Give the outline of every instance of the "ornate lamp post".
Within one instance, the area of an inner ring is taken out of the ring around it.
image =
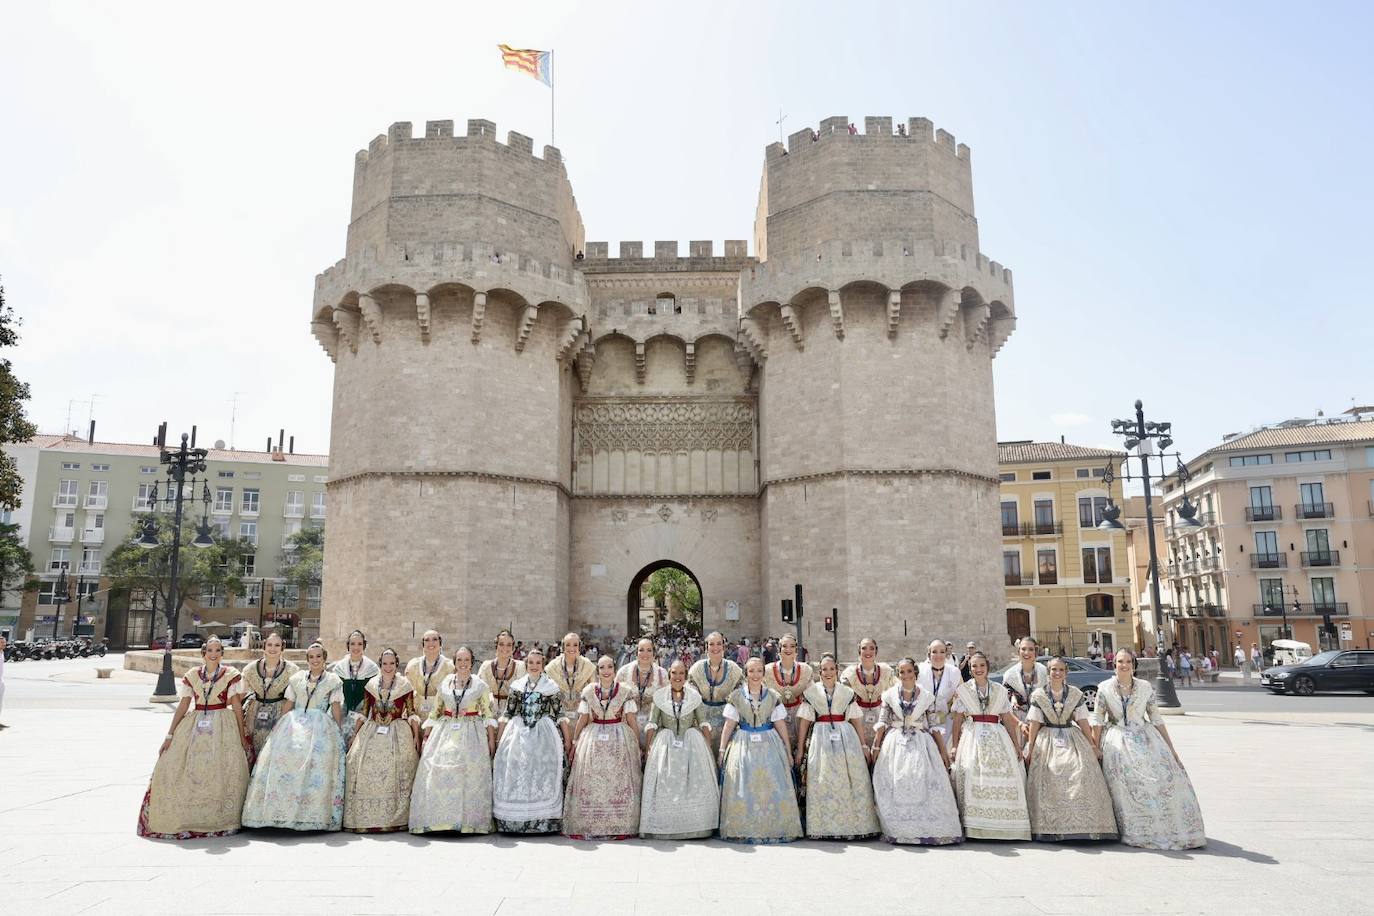
[[[195,477],[205,473],[208,450],[193,447],[195,442],[183,432],[179,449],[172,451],[162,448],[159,462],[167,467],[167,495],[159,496],[156,483],[148,500],[150,512],[138,542],[140,546],[150,549],[158,547],[158,522],[154,514],[159,505],[172,508],[173,514],[168,593],[166,612],[167,627],[162,668],[151,702],[176,702],[176,692],[172,661],[172,649],[180,603],[178,595],[178,580],[180,568],[181,529],[186,491],[193,492],[197,483],[201,483],[203,508],[202,519],[192,546],[201,548],[213,546],[208,516],[211,499],[207,479]]]

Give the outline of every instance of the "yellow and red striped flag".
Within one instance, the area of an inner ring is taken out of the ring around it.
[[[502,55],[503,63],[506,68],[522,72],[542,82],[552,88],[552,69],[551,52],[531,49],[515,49],[501,43],[498,47]]]

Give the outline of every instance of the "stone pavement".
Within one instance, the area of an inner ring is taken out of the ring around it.
[[[153,676],[129,673],[110,681],[95,681],[92,660],[8,665],[0,758],[0,910],[30,916],[77,913],[392,914],[443,912],[479,916],[682,913],[796,914],[800,899],[809,911],[1036,914],[1372,912],[1374,897],[1366,879],[1374,864],[1374,700],[1353,696],[1335,712],[1306,712],[1298,699],[1271,712],[1211,712],[1172,718],[1168,724],[1192,775],[1208,822],[1209,847],[1204,850],[1168,853],[1107,846],[975,843],[938,849],[805,842],[781,847],[742,847],[713,841],[590,843],[561,839],[469,838],[422,839],[399,835],[245,833],[229,838],[178,843],[137,839],[134,833],[137,810],[171,709],[147,704]]]

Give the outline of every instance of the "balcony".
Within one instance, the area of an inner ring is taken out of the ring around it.
[[[55,508],[76,508],[78,504],[78,498],[76,494],[70,494],[58,493],[54,495],[52,506]]]
[[[301,504],[293,504],[289,503],[285,505],[283,512],[283,517],[288,518],[304,518],[304,506]]]
[[[1250,558],[1251,569],[1278,569],[1287,567],[1287,558],[1285,553],[1251,553]]]
[[[1057,571],[1055,572],[1040,572],[1038,584],[1043,586],[1046,585],[1057,585],[1058,583]],[[1037,583],[1029,583],[1033,584]]]
[[[1021,526],[1015,522],[1010,523],[1002,523],[1002,537],[1018,537],[1021,531]]]
[[[1195,575],[1198,571],[1197,561],[1192,560],[1185,560],[1178,563],[1178,568],[1181,575]]]
[[[105,539],[105,529],[103,528],[87,529],[83,530],[81,539],[83,544],[103,544]]]
[[[1216,513],[1212,511],[1198,512],[1195,518],[1203,527],[1212,527],[1216,525]]]
[[[326,519],[326,505],[313,505],[310,509],[310,518],[315,519]]]
[[[108,508],[108,496],[103,495],[87,495],[85,499],[84,507],[88,509],[93,509],[102,510]]]
[[[1254,615],[1258,617],[1280,617],[1284,616],[1293,617],[1319,617],[1324,615],[1337,616],[1349,616],[1349,604],[1345,602],[1326,602],[1319,604],[1301,603],[1296,611],[1290,605],[1284,611],[1276,605],[1253,605]]]
[[[1043,536],[1060,535],[1063,531],[1063,522],[1036,521],[1021,524],[1021,532],[1023,536]]]
[[[1340,565],[1339,550],[1326,550],[1324,551],[1301,551],[1301,562],[1303,567],[1327,567]]]
[[[259,514],[259,507],[257,503],[251,504],[246,503],[241,505],[239,513],[240,515],[248,517],[257,517]]]
[[[82,575],[99,575],[101,568],[101,561],[97,560],[93,561],[81,561],[78,566],[78,572]]]
[[[1250,506],[1245,509],[1246,522],[1273,522],[1282,520],[1281,507],[1272,505],[1266,506]]]
[[[1031,586],[1035,584],[1033,574],[1027,573],[1018,573],[1004,572],[1004,582],[1005,586],[1014,587]]]
[[[72,543],[74,536],[74,529],[70,527],[53,527],[49,529],[49,541],[53,543]]]
[[[1216,618],[1225,618],[1226,614],[1225,606],[1212,604],[1204,604],[1203,609],[1206,616]]]
[[[1334,518],[1334,507],[1332,503],[1305,503],[1296,505],[1294,509],[1296,519],[1313,519]]]
[[[152,508],[150,500],[146,497],[135,497],[132,504],[132,511],[137,512],[144,512],[148,511]]]
[[[1321,616],[1325,615],[1336,616],[1349,616],[1349,606],[1347,602],[1327,602],[1320,604],[1315,604],[1311,606],[1311,613],[1315,616]]]
[[[1202,556],[1198,561],[1199,570],[1205,572],[1214,571],[1220,568],[1220,561],[1215,555]]]

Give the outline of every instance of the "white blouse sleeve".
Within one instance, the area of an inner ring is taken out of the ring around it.
[[[859,705],[857,701],[850,704],[845,714],[846,720],[860,720],[864,718],[866,714],[865,709]]]
[[[724,718],[730,721],[739,722],[740,718],[739,713],[732,703],[727,703],[724,707],[723,714]]]
[[[332,705],[336,703],[340,705],[344,705],[344,697],[341,680],[338,685],[330,692],[328,705]]]
[[[591,715],[591,710],[586,700],[584,699],[579,702],[577,710],[577,715]]]
[[[633,699],[627,699],[623,705],[622,710],[623,713],[632,715],[637,713],[638,710],[637,701]]]
[[[780,703],[776,703],[770,715],[770,722],[776,722],[785,720],[787,716],[786,708]]]
[[[1081,704],[1075,708],[1072,718],[1074,722],[1080,722],[1089,721],[1089,717],[1084,704]]]
[[[970,714],[966,707],[961,693],[957,692],[952,694],[949,706],[951,712],[955,712],[965,714]]]
[[[178,698],[184,698],[188,697],[195,698],[195,694],[193,690],[187,683],[185,677],[177,680],[177,694]]]
[[[1044,724],[1046,720],[1043,712],[1039,706],[1032,704],[1027,715],[1027,721]]]
[[[236,679],[234,683],[229,689],[226,694],[226,699],[235,696],[244,696],[247,692],[244,678],[241,676]]]
[[[804,701],[799,707],[797,715],[799,719],[803,719],[814,722],[816,719],[816,711],[809,701]]]

